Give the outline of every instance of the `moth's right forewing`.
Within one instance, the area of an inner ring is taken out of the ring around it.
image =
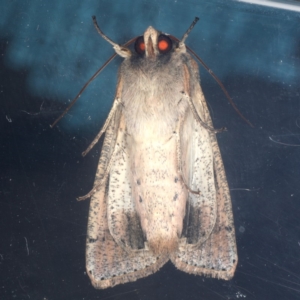
[[[187,151],[187,155],[183,155],[182,159],[184,168],[188,179],[188,187],[199,194],[189,192],[187,203],[185,217],[183,221],[183,230],[182,235],[187,239],[187,243],[191,249],[195,249],[208,239],[215,225],[216,221],[217,207],[216,194],[213,164],[214,159],[208,131],[203,127],[197,123],[192,114],[188,112],[188,120],[183,124],[182,133],[182,148],[188,147]],[[191,122],[190,131],[187,130],[187,125]],[[185,141],[184,136],[189,138]]]
[[[195,190],[199,189],[200,195],[194,195],[190,193],[187,206],[183,235],[180,246],[178,251],[172,255],[171,259],[177,268],[189,273],[211,276],[216,278],[229,279],[233,276],[237,262],[237,253],[230,195],[220,151],[217,142],[215,134],[204,128],[197,122],[193,116],[188,116],[185,130],[183,126],[182,139],[186,138],[186,142],[188,154],[185,162],[183,158],[183,166],[188,174],[188,184]],[[198,65],[191,59],[188,64],[191,81],[191,87],[190,91],[192,100],[199,116],[208,126],[213,127],[205,99],[199,83],[198,72]],[[191,142],[184,136],[188,136]],[[188,132],[190,126],[191,133]],[[191,125],[187,125],[190,121]]]

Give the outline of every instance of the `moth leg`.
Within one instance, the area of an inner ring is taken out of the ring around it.
[[[190,75],[188,69],[188,68],[185,64],[184,66],[184,91],[182,92],[183,96],[183,98],[187,101],[192,112],[194,117],[199,124],[209,131],[215,133],[219,133],[227,130],[226,129],[225,127],[219,129],[215,129],[212,127],[208,125],[203,121],[201,119],[189,94],[190,87],[189,85],[190,79]]]
[[[110,123],[112,118],[115,114],[118,108],[121,103],[121,95],[123,84],[123,83],[122,79],[120,79],[117,87],[116,96],[113,102],[113,105],[105,122],[99,133],[97,135],[92,142],[84,152],[82,152],[82,156],[85,156],[94,146],[99,140],[104,132],[105,132],[107,128]]]
[[[118,143],[116,143],[114,147],[114,150],[110,158],[102,178],[98,184],[94,186],[92,190],[87,194],[83,196],[77,198],[78,202],[79,201],[85,200],[89,198],[106,182],[108,174],[109,174],[114,158],[116,153],[119,149]]]
[[[180,176],[185,187],[190,193],[198,195],[200,194],[200,190],[196,191],[191,189],[188,185],[183,173],[182,168],[182,161],[181,156],[182,158],[181,146],[181,142],[180,138],[181,132],[182,123],[182,119],[180,119],[177,126],[177,130],[174,133],[176,139],[176,143],[177,161],[177,165]]]
[[[125,130],[124,124],[124,117],[120,111],[118,112],[117,110],[117,113],[114,119],[118,119],[118,127],[115,141],[111,143],[110,147],[112,147],[113,151],[109,154],[106,157],[107,162],[102,174],[101,178],[94,186],[92,190],[87,194],[83,196],[77,198],[78,202],[86,199],[90,197],[106,183],[109,174],[111,169],[111,167],[114,162],[116,154],[120,149],[120,145],[122,145],[122,141]],[[104,144],[102,150],[103,152],[103,150],[105,145]],[[101,154],[102,157],[102,152]]]

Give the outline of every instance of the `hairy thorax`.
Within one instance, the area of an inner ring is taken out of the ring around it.
[[[176,127],[179,117],[184,115],[188,105],[182,101],[183,81],[183,70],[179,63],[180,58],[177,54],[162,60],[160,58],[139,60],[138,58],[125,61],[121,68],[121,72],[125,81],[124,85],[126,89],[122,95],[123,111],[126,121],[127,129],[128,133],[138,139],[140,138],[145,139],[147,135],[159,137],[165,136],[170,136]]]

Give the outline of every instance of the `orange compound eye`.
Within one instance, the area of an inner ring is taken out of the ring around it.
[[[162,54],[169,52],[172,48],[172,41],[168,36],[164,35],[160,35],[158,38],[158,51],[159,49],[160,53],[164,53]]]
[[[141,55],[145,53],[145,47],[144,38],[145,37],[141,36],[137,38],[135,42],[135,46],[134,47],[136,52]]]

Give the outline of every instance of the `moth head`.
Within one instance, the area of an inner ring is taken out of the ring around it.
[[[135,51],[141,55],[145,54],[148,58],[154,58],[158,56],[158,54],[164,54],[169,53],[173,48],[177,52],[181,53],[186,52],[185,40],[192,29],[199,19],[197,16],[183,36],[181,40],[179,40],[173,36],[161,33],[154,29],[153,27],[149,26],[145,32],[144,35],[137,38],[132,39],[122,46],[114,42],[102,32],[97,23],[95,15],[93,18],[93,22],[96,29],[101,36],[108,42],[112,45],[116,53],[117,54],[124,58],[129,58],[133,53],[126,47],[135,41]],[[175,42],[177,46],[173,47],[173,42]]]
[[[153,59],[159,55],[160,54],[166,54],[170,52],[173,48],[173,42],[171,38],[167,35],[160,32],[153,28],[154,27],[149,26],[144,33],[144,35],[137,38],[135,42],[135,46],[134,46],[136,53],[140,55],[144,55],[149,58],[153,58]]]

